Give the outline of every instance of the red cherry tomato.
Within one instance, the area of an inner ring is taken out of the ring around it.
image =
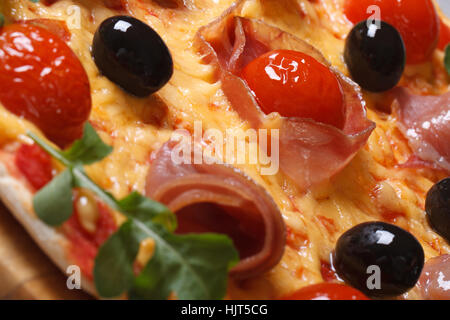
[[[369,300],[366,296],[357,290],[351,287],[345,285],[333,283],[321,283],[305,287],[286,297],[282,300]]]
[[[343,127],[345,119],[344,100],[341,86],[335,74],[327,67],[310,56],[300,52],[285,50],[276,50],[267,53],[250,62],[243,70],[241,75],[254,94],[263,112],[267,113],[278,112],[281,116],[307,118],[339,128]]]
[[[416,64],[426,62],[437,45],[439,30],[439,19],[432,0],[346,0],[345,4],[344,11],[348,19],[354,23],[356,23],[371,17],[373,13],[367,13],[368,6],[375,5],[380,8],[381,20],[389,23],[399,30],[405,44],[408,64]]]
[[[20,172],[21,172],[32,186],[37,190],[40,189],[53,179],[51,157],[41,148],[37,145],[28,145],[24,144],[19,147],[16,153],[15,158],[15,163]]]
[[[438,48],[443,51],[450,42],[450,28],[446,23],[441,20],[440,21],[440,28],[439,39]]]
[[[85,70],[76,56],[63,40],[51,32],[36,25],[23,23],[8,25],[0,29],[0,101],[4,107],[17,115],[22,116],[32,122],[41,129],[48,138],[62,147],[67,145],[82,136],[83,124],[88,118],[91,107],[91,99],[89,82]]]

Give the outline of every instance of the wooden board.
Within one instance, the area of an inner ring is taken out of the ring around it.
[[[0,202],[0,299],[88,299],[91,297],[80,290],[69,290],[66,286],[66,278],[63,274],[44,254],[28,235],[21,225],[16,221],[6,207]]]

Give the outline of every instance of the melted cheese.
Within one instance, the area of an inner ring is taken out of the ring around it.
[[[203,63],[193,47],[193,39],[198,28],[212,21],[232,4],[232,0],[203,0],[187,1],[188,9],[165,9],[150,1],[129,1],[129,8],[135,16],[151,25],[163,38],[173,54],[175,70],[171,81],[155,95],[146,99],[132,98],[100,74],[91,57],[90,48],[94,32],[101,21],[114,13],[104,7],[101,1],[86,0],[82,1],[62,0],[50,7],[31,3],[27,0],[6,0],[3,10],[15,19],[28,19],[42,17],[66,20],[68,7],[74,5],[81,6],[81,29],[72,29],[70,45],[83,63],[89,77],[92,91],[93,107],[90,119],[105,141],[114,147],[113,155],[87,169],[89,174],[95,181],[118,197],[122,197],[134,189],[143,191],[151,153],[169,139],[172,131],[178,128],[192,129],[194,120],[202,120],[204,129],[215,128],[224,131],[228,128],[248,128],[248,124],[242,121],[231,108],[221,89],[220,84],[213,81],[213,68]],[[239,282],[230,281],[228,298],[275,298],[307,285],[323,281],[321,273],[321,261],[329,262],[336,241],[343,232],[361,222],[379,220],[393,222],[414,234],[423,245],[427,259],[450,251],[450,246],[430,229],[425,219],[424,201],[427,190],[441,177],[431,170],[399,170],[394,164],[404,162],[411,154],[411,150],[397,128],[393,117],[380,114],[375,111],[376,97],[367,95],[368,117],[378,124],[367,144],[356,156],[347,167],[330,181],[302,193],[281,173],[274,176],[260,176],[258,165],[243,165],[239,167],[268,190],[281,209],[289,231],[288,245],[282,261],[271,272],[258,278]],[[304,0],[288,0],[258,1],[248,1],[242,11],[243,16],[261,19],[301,38],[318,48],[331,63],[343,73],[348,74],[343,59],[344,38],[351,26],[342,13],[340,0],[325,0],[315,3]],[[437,51],[432,61],[419,67],[408,69],[402,83],[414,89],[442,92],[448,89],[447,77],[438,76],[443,72],[442,53]],[[0,109],[1,142],[17,139],[30,125]],[[408,298],[417,297],[413,291]]]

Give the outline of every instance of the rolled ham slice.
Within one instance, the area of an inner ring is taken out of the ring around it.
[[[269,270],[277,264],[281,258],[285,248],[285,226],[279,209],[269,194],[260,186],[238,169],[223,164],[194,164],[176,163],[172,161],[171,153],[176,144],[176,141],[169,141],[161,147],[151,165],[146,180],[146,195],[153,199],[163,203],[173,212],[177,215],[179,225],[176,232],[181,234],[193,232],[212,232],[226,234],[232,239],[240,255],[240,262],[229,272],[233,277],[243,278],[256,276]]]
[[[423,298],[429,300],[450,300],[450,255],[444,255],[437,257],[433,258],[427,261],[422,272],[421,276],[419,280],[419,286],[421,290]]]
[[[416,156],[423,160],[423,164],[434,168],[439,167],[450,172],[450,92],[444,94],[439,96],[425,96],[415,95],[411,93],[405,88],[396,88],[393,92],[395,100],[393,106],[393,110],[398,120],[398,126],[408,141]]]
[[[346,166],[360,148],[363,147],[375,126],[366,116],[365,104],[358,86],[339,72],[333,69],[320,52],[302,40],[277,28],[268,25],[261,21],[240,17],[244,2],[240,1],[226,12],[217,20],[199,30],[196,39],[196,46],[206,62],[216,67],[217,80],[221,81],[222,89],[236,112],[254,128],[280,129],[280,167],[300,188],[304,189],[328,179]],[[276,49],[283,49],[299,51],[308,54],[332,70],[336,75],[343,89],[345,101],[346,121],[342,129],[308,119],[292,117],[281,117],[278,113],[264,114],[258,105],[248,86],[239,76],[243,68],[250,62],[261,55]]]

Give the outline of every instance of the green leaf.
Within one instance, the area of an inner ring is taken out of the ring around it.
[[[47,224],[53,226],[59,226],[71,216],[73,210],[72,199],[72,174],[70,169],[66,169],[56,177],[36,194],[33,199],[33,206],[35,211],[39,218]]]
[[[238,254],[230,238],[224,235],[212,234],[199,234],[177,235],[170,233],[176,229],[176,216],[163,205],[135,192],[120,200],[116,200],[113,196],[93,182],[86,173],[82,165],[94,163],[105,157],[113,150],[101,141],[93,127],[86,123],[83,138],[75,142],[69,150],[61,152],[33,133],[28,134],[38,145],[68,168],[55,178],[34,196],[33,203],[37,215],[49,225],[59,225],[68,219],[73,211],[71,187],[85,188],[92,191],[112,209],[122,212],[129,218],[100,248],[94,264],[94,280],[98,293],[105,298],[116,297],[127,291],[130,298],[147,299],[164,299],[173,291],[179,299],[219,299],[225,296],[228,270],[238,262]],[[148,238],[155,240],[155,250],[153,256],[137,277],[133,274],[134,264],[141,241]]]
[[[173,291],[179,299],[221,299],[226,294],[227,272],[238,260],[238,252],[234,249],[232,241],[226,236],[214,234],[200,234],[176,235],[169,232],[162,226],[148,221],[144,222],[131,218],[101,247],[95,263],[94,272],[94,280],[99,294],[104,297],[115,297],[129,289],[129,297],[137,299],[165,299]],[[131,276],[134,261],[141,241],[148,238],[155,240],[155,250],[153,256],[140,274],[133,280]],[[124,276],[120,282],[116,280]]]
[[[26,133],[31,139],[45,151],[54,158],[59,161],[66,166],[72,166],[73,164],[64,157],[61,152],[49,144],[44,140],[34,133],[30,131]]]
[[[87,122],[84,127],[84,131],[83,135],[81,139],[75,141],[69,149],[61,153],[64,158],[71,162],[76,163],[81,163],[86,165],[91,164],[97,162],[101,160],[107,156],[112,152],[112,147],[104,143],[100,138],[93,127]]]
[[[170,293],[174,292],[177,298],[182,300],[201,299],[222,299],[226,292],[228,270],[238,262],[238,254],[230,238],[224,235],[214,234],[197,234],[177,235],[169,233],[158,226],[146,225],[142,232],[149,234],[153,233],[152,237],[156,243],[154,255],[147,265],[136,279],[129,295],[131,299],[166,299]]]
[[[111,152],[112,148],[103,143],[90,124],[86,122],[83,137],[75,142],[70,149],[62,152],[49,145],[47,142],[31,132],[27,134],[40,146],[53,157],[65,165],[71,167],[73,187],[85,188],[92,191],[106,204],[113,209],[121,212],[129,216],[134,216],[144,220],[148,219],[154,222],[163,224],[168,230],[173,231],[176,227],[176,216],[168,210],[168,208],[161,204],[143,196],[136,192],[132,193],[124,199],[117,201],[111,194],[104,190],[92,181],[87,175],[82,165],[91,163],[102,159]]]
[[[134,191],[124,198],[117,202],[119,206],[120,211],[139,220],[147,222],[147,221],[151,221],[155,223],[159,223],[163,225],[170,231],[175,231],[177,224],[176,217],[167,207],[160,203],[143,196],[139,192]]]
[[[75,187],[84,188],[91,190],[105,203],[109,205],[113,209],[119,211],[125,215],[137,218],[144,221],[150,221],[164,225],[169,231],[175,230],[177,224],[175,215],[165,206],[160,203],[143,196],[139,192],[134,191],[124,198],[120,200],[116,200],[110,193],[105,191],[89,179],[82,167],[77,165],[73,168],[74,184]]]
[[[134,278],[133,267],[133,263],[138,251],[141,239],[134,237],[135,234],[132,229],[135,225],[130,221],[124,222],[116,233],[115,233],[101,246],[95,259],[94,271],[93,272],[96,288],[100,296],[107,298],[111,298],[116,297],[126,291],[131,287]]]
[[[85,172],[84,168],[80,165],[75,165],[72,170],[73,174],[73,183],[74,187],[83,188],[88,189],[94,192],[99,198],[101,200],[106,204],[112,208],[112,209],[120,211],[118,204],[117,206],[117,201],[112,194],[104,190],[96,184],[89,178]]]
[[[1,12],[0,14],[0,28],[4,25],[5,19],[5,18]]]
[[[449,76],[450,74],[450,44],[446,46],[445,53],[444,63],[446,70]]]

